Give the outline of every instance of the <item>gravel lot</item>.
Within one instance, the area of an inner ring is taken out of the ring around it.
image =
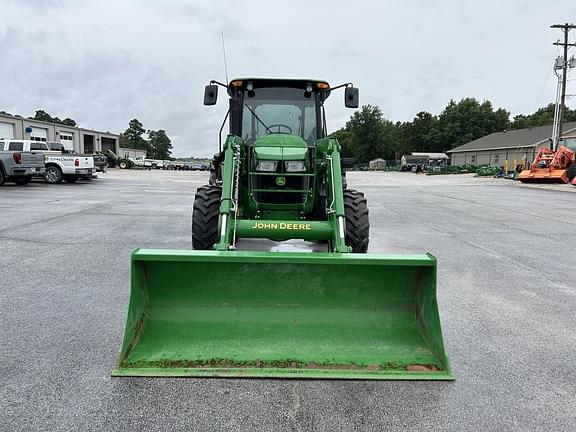
[[[182,430],[298,430],[400,430],[519,430],[573,431],[576,427],[576,198],[570,187],[525,187],[509,181],[458,176],[429,177],[405,173],[350,173],[348,185],[366,191],[371,213],[371,252],[432,252],[439,260],[439,301],[446,347],[458,380],[454,382],[411,382],[227,379],[112,379],[110,375],[121,340],[127,306],[130,251],[137,247],[184,249],[190,246],[190,212],[195,188],[206,181],[206,173],[112,170],[93,181],[51,186],[36,182],[25,187],[7,184],[0,189],[0,431],[121,430],[147,431]]]

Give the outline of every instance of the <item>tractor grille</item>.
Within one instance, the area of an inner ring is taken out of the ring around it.
[[[306,193],[294,192],[300,190],[307,190],[309,186],[309,177],[305,176],[285,176],[279,172],[277,175],[262,175],[254,174],[252,177],[252,186],[254,199],[259,203],[268,204],[299,204],[304,202],[306,197]],[[277,177],[283,177],[285,181],[284,185],[277,185]]]

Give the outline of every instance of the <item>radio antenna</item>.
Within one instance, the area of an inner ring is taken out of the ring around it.
[[[222,31],[221,34],[222,46],[223,54],[224,64],[226,81],[224,82],[228,83],[228,78],[227,63],[226,54],[224,37],[224,33]]]

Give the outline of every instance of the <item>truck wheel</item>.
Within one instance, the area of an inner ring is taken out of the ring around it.
[[[344,201],[346,224],[346,244],[352,248],[352,252],[357,253],[366,253],[368,248],[369,238],[369,213],[367,205],[367,201],[363,193],[356,190],[348,189],[344,191]]]
[[[192,220],[192,248],[198,250],[212,250],[213,246],[217,241],[218,235],[219,209],[222,191],[220,187],[210,185],[206,185],[197,189],[193,205]]]
[[[18,185],[25,185],[31,182],[31,177],[29,176],[25,176],[23,177],[18,177],[14,179],[14,182]]]
[[[62,172],[60,168],[55,165],[51,165],[46,167],[46,172],[45,179],[46,183],[53,184],[58,184],[62,182],[63,178]]]
[[[4,173],[1,165],[0,167],[0,186],[2,186],[5,182],[5,178]]]
[[[127,161],[126,160],[122,160],[118,162],[118,167],[121,169],[128,169],[129,167],[129,165]]]

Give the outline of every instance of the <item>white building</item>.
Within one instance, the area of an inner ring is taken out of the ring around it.
[[[119,135],[108,132],[104,132],[52,123],[46,122],[0,113],[0,138],[15,139],[25,139],[42,141],[59,142],[63,144],[66,149],[73,150],[79,153],[91,153],[99,151],[104,152],[109,149],[118,154],[119,146]]]

